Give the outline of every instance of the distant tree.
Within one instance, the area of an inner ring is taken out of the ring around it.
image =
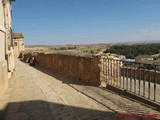
[[[140,45],[131,45],[133,46],[129,45],[114,45],[109,48],[111,49],[108,49],[104,52],[107,53],[107,52],[112,53],[124,55],[128,58],[131,58],[132,59],[139,55],[149,55],[156,54],[160,53],[160,43],[156,44],[152,44]]]
[[[125,57],[132,59],[134,59],[134,55],[131,53],[130,53]]]

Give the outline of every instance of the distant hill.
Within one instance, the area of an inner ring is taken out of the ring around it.
[[[134,41],[120,42],[114,43],[111,45],[121,44],[128,45],[133,44],[131,45],[136,44],[149,44],[160,43],[160,40],[141,40],[143,41],[139,40],[141,41]]]

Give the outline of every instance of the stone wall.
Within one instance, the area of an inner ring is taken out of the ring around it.
[[[0,0],[0,61],[6,60],[5,59],[5,35],[6,31],[5,33],[4,19],[4,11],[3,7],[2,0]]]
[[[22,38],[15,39],[17,38],[13,39],[14,43],[14,54],[17,58],[19,56],[20,52],[25,50],[24,41],[24,39]]]
[[[8,87],[8,74],[7,67],[7,63],[4,59],[4,61],[0,61],[0,96],[2,96],[2,95]]]
[[[87,84],[91,85],[98,86],[101,84],[100,77],[101,66],[100,65],[100,59],[102,59],[98,56],[90,57],[76,56],[59,54],[47,53],[35,53],[35,54],[30,52],[26,53],[26,52],[22,54],[19,54],[23,61],[28,62],[30,62],[33,56],[36,62],[35,64],[38,66],[49,69],[50,70],[53,72],[60,74],[74,80],[80,80]]]
[[[156,78],[156,82],[160,84],[159,80],[160,76],[159,72],[155,74],[153,73],[155,72],[144,70],[146,71],[142,71],[131,69],[126,70],[125,68],[121,67],[123,64],[122,62],[118,60],[120,58],[112,58],[111,59],[109,55],[99,56],[88,57],[80,56],[76,56],[60,54],[46,53],[23,52],[24,53],[19,56],[26,62],[30,62],[33,58],[34,57],[35,62],[36,60],[36,65],[40,66],[41,67],[46,68],[52,71],[53,72],[58,73],[71,79],[78,80],[82,81],[88,84],[96,86],[101,86],[106,87],[107,83],[110,83],[114,85],[119,86],[120,84],[120,78],[124,76],[124,77],[128,76],[130,78],[134,78],[134,70],[135,72],[135,78],[148,81],[149,79],[153,82]],[[155,79],[154,76],[154,74],[155,75]],[[127,73],[128,70],[128,75]]]

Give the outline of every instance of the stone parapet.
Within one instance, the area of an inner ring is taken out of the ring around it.
[[[60,54],[48,53],[28,53],[22,52],[24,53],[19,56],[21,57],[23,61],[30,63],[34,56],[35,64],[41,67],[46,68],[54,72],[62,75],[67,77],[71,79],[82,81],[87,84],[91,85],[98,86],[101,84],[100,78],[100,74],[101,68],[100,61],[101,57],[99,56],[88,57],[80,56],[76,56]]]

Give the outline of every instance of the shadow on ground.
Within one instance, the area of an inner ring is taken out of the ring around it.
[[[107,112],[95,110],[83,108],[71,106],[68,106],[60,104],[48,102],[42,101],[24,101],[26,102],[21,102],[9,103],[6,108],[6,109],[0,111],[2,114],[3,112],[3,116],[1,116],[1,120],[75,120],[79,119],[80,120],[117,120],[116,118],[116,114],[111,112]]]
[[[31,66],[38,70],[52,77],[56,78],[56,79],[61,81],[62,83],[69,84],[83,85],[86,86],[94,86],[89,84],[88,84],[83,81],[76,79],[71,78],[66,76],[63,76],[57,73],[53,72],[52,71],[45,68],[44,68],[37,66]]]
[[[43,101],[38,101],[38,100],[36,101],[29,101],[21,102],[9,103],[6,108],[6,109],[0,111],[0,113],[3,113],[3,116],[1,116],[1,120],[135,120],[137,118],[130,118],[124,119],[117,117],[117,114],[112,112],[98,111],[98,110],[83,108],[72,106],[68,106],[60,104]],[[144,119],[140,118],[140,120],[159,120],[157,119]]]
[[[83,108],[82,107],[68,106],[61,104],[53,103],[44,101],[40,101],[36,100],[37,101],[27,101],[21,102],[9,103],[5,109],[0,111],[0,120],[76,120],[74,119],[83,120],[126,120],[121,118],[116,117],[116,113],[114,112],[108,112],[91,109]],[[90,85],[87,85],[81,81],[75,80],[71,80],[68,78],[62,76],[62,75],[54,73],[53,72],[46,69],[41,68],[36,66],[35,68],[38,70],[55,78],[63,83],[68,84],[74,84],[88,86]],[[140,120],[159,120],[157,119],[137,119]],[[136,118],[127,118],[127,120],[133,120]]]

